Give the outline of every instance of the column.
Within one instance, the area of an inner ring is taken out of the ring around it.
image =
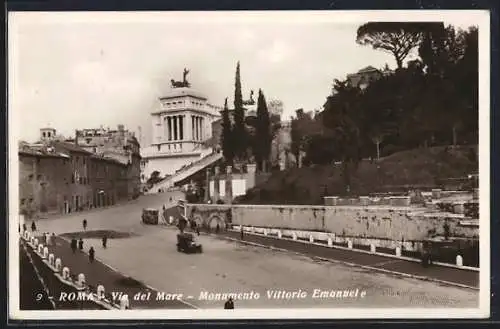
[[[220,187],[219,180],[220,169],[217,165],[215,168],[214,183],[214,188],[213,203],[215,203],[219,200],[220,196],[220,192],[219,191]]]
[[[167,117],[168,121],[168,140],[171,141],[172,139],[172,119],[169,115],[169,117]]]
[[[191,115],[191,139],[194,140],[195,140],[195,116],[193,115]]]
[[[181,115],[179,115],[179,140],[181,140],[181,142],[184,138],[184,123],[183,116]]]
[[[175,116],[173,116],[173,140],[177,140],[177,136],[178,132],[177,127],[178,129],[177,124],[177,117]]]
[[[189,133],[188,135],[189,130],[188,125],[188,117],[187,115],[183,115],[183,134],[184,140],[188,140],[189,138]]]
[[[169,118],[165,116],[163,119],[163,134],[162,138],[163,140],[168,138],[168,122],[167,118]]]
[[[233,192],[232,185],[232,168],[231,166],[227,166],[226,169],[226,173],[225,188],[226,186],[225,192],[226,204],[231,204],[233,199],[232,196]]]
[[[198,116],[195,116],[195,140],[198,140],[199,136],[198,138],[199,135],[198,134]]]
[[[204,133],[203,135],[204,129],[203,125],[204,123],[204,119],[202,116],[200,119],[200,139],[203,140],[204,140]]]

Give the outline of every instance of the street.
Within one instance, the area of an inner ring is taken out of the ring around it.
[[[103,250],[100,239],[85,239],[85,251],[92,245],[96,251],[95,257],[122,273],[144,283],[157,291],[172,294],[183,294],[183,300],[196,308],[222,308],[225,300],[219,300],[215,293],[242,293],[243,300],[235,300],[235,307],[257,308],[288,307],[430,307],[478,307],[478,291],[442,285],[427,281],[398,277],[325,261],[317,261],[305,256],[242,244],[202,234],[198,239],[203,246],[203,254],[187,254],[176,252],[176,230],[162,225],[148,226],[141,224],[141,209],[151,207],[161,208],[163,204],[171,208],[182,195],[175,191],[171,202],[169,193],[145,196],[124,205],[51,219],[40,220],[37,224],[40,231],[59,234],[83,231],[82,224],[83,218],[88,221],[88,231],[107,230],[124,233],[122,237],[108,239],[108,248]]]

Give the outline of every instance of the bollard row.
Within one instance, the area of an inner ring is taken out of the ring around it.
[[[39,242],[39,240],[33,236],[26,230],[24,234],[24,239],[29,242],[35,247],[37,252],[43,259],[47,260],[49,264],[53,269],[56,273],[60,273],[63,280],[69,281],[73,281],[71,277],[71,272],[68,266],[63,267],[61,258],[55,258],[55,255],[53,253],[49,253],[48,247]],[[119,302],[119,309],[129,309],[130,305],[129,300],[127,295],[123,295]],[[86,278],[84,274],[80,273],[77,278],[76,286],[81,289],[85,288],[86,282]],[[97,294],[98,300],[105,300],[105,288],[101,283],[97,288]]]
[[[459,267],[463,267],[463,257],[459,253],[456,257],[456,261],[455,265]],[[333,235],[333,239],[330,235],[327,239],[327,243],[328,247],[334,247],[334,242],[335,234],[329,234]],[[402,257],[402,250],[401,246],[395,246],[395,257]],[[370,253],[377,253],[377,247],[374,243],[370,243]],[[349,239],[347,241],[347,249],[353,249],[353,241]],[[266,227],[260,231],[264,236],[269,236],[269,231]],[[291,232],[291,236],[294,241],[298,240],[297,232]],[[252,226],[248,227],[248,231],[252,233],[256,233],[256,228]],[[313,235],[309,233],[309,243],[314,243],[315,239]],[[276,234],[279,239],[283,238],[283,234],[281,230],[277,230],[277,234]],[[238,226],[239,230],[241,230],[242,226]]]

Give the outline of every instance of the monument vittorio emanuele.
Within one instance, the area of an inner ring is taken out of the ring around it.
[[[192,88],[186,77],[190,70],[184,69],[182,81],[171,80],[171,90],[159,98],[158,106],[150,113],[152,127],[152,140],[151,144],[141,149],[142,163],[142,175],[143,181],[148,179],[154,171],[158,171],[162,177],[174,175],[182,169],[206,157],[212,157],[216,158],[221,156],[214,156],[214,150],[210,147],[205,146],[204,142],[212,136],[212,123],[220,118],[220,112],[223,108],[210,103],[207,96]]]

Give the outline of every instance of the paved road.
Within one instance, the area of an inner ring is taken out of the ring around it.
[[[431,307],[478,307],[478,292],[415,279],[401,278],[362,269],[324,261],[315,261],[308,257],[251,246],[203,235],[199,239],[204,247],[204,254],[188,255],[176,252],[175,230],[161,226],[147,226],[140,223],[141,208],[168,203],[168,195],[144,197],[131,204],[68,218],[39,221],[41,231],[60,233],[82,231],[81,222],[85,217],[89,223],[89,230],[111,229],[124,232],[135,233],[133,237],[109,240],[107,249],[102,249],[100,240],[86,240],[87,249],[92,244],[96,250],[96,256],[114,268],[163,292],[182,293],[188,302],[200,308],[221,308],[224,301],[206,300],[203,293],[247,293],[246,297],[254,297],[254,299],[236,300],[236,307]],[[357,297],[346,297],[312,298],[316,288],[322,291],[351,290],[354,296],[358,290]],[[268,293],[272,295],[283,290],[290,293],[295,292],[304,298],[280,299],[268,298]],[[255,299],[257,292],[260,298]],[[366,294],[362,299],[362,291]]]

